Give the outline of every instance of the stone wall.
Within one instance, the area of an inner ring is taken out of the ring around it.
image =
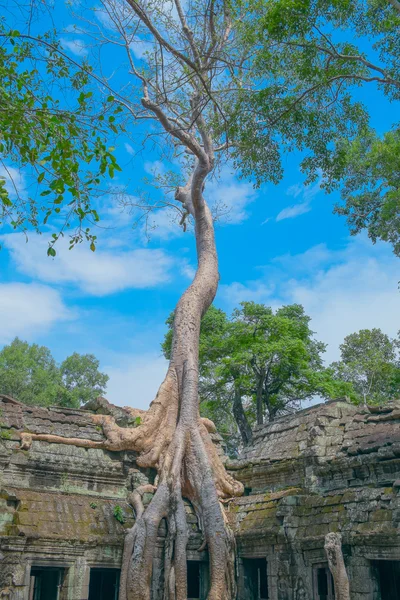
[[[377,560],[400,560],[400,405],[395,404],[382,409],[359,408],[344,402],[335,402],[317,406],[259,428],[254,437],[254,442],[238,461],[231,461],[229,465],[236,477],[243,481],[250,495],[233,501],[230,505],[231,520],[235,524],[239,556],[251,558],[266,557],[268,567],[270,600],[300,600],[318,598],[313,572],[315,566],[325,564],[324,537],[328,532],[341,532],[343,541],[343,550],[350,580],[352,600],[381,600],[377,577]]]
[[[151,470],[137,468],[135,452],[110,452],[99,449],[90,449],[35,440],[29,450],[21,450],[19,431],[41,433],[99,441],[104,440],[102,429],[94,424],[88,411],[53,408],[49,409],[25,406],[4,397],[0,397],[0,592],[12,581],[14,589],[13,600],[27,600],[32,566],[61,566],[66,568],[67,576],[61,600],[85,600],[88,596],[90,568],[120,568],[125,530],[134,523],[132,507],[127,503],[127,494],[140,485],[154,482],[155,473]],[[202,539],[192,507],[186,505],[188,526],[191,533],[187,558],[203,562],[207,560],[207,552],[198,552]],[[159,544],[154,566],[155,573],[161,577],[164,528],[160,526]],[[110,407],[122,426],[129,418],[122,408]],[[160,598],[160,583],[156,576],[154,583],[153,600]],[[220,436],[214,434],[214,440],[221,454],[222,450]],[[144,503],[150,502],[151,496],[144,494]],[[118,520],[122,514],[123,524]]]
[[[265,564],[270,600],[318,600],[315,570],[325,568],[324,537],[329,532],[341,532],[343,541],[343,551],[350,579],[352,600],[382,600],[379,561],[400,561],[400,403],[381,409],[364,409],[341,401],[317,406],[257,428],[252,445],[237,460],[226,463],[229,469],[246,486],[246,496],[229,502],[226,511],[237,538],[239,600],[253,600],[248,570],[253,563],[259,569]],[[133,523],[132,510],[126,500],[130,491],[139,485],[154,481],[154,471],[138,469],[134,452],[115,452],[35,441],[29,450],[21,450],[19,431],[44,433],[102,441],[102,429],[94,425],[89,412],[82,410],[46,409],[27,407],[3,398],[0,402],[0,591],[12,581],[14,589],[13,600],[28,600],[31,566],[64,566],[67,570],[61,600],[85,600],[88,596],[90,569],[96,567],[120,568],[125,529]],[[201,537],[192,508],[187,504],[188,525],[191,533],[187,559],[207,563],[207,553],[198,553]],[[152,599],[159,600],[164,531],[161,526]],[[112,408],[122,425],[127,416],[122,409]],[[221,453],[220,437],[214,437]]]

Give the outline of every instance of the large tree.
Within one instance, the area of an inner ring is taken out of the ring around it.
[[[164,600],[187,600],[186,566],[187,526],[183,498],[190,500],[194,506],[209,554],[210,578],[209,600],[232,600],[235,596],[234,540],[219,500],[242,493],[243,487],[227,474],[211,440],[212,423],[199,415],[199,340],[201,320],[214,299],[219,279],[213,220],[207,201],[207,182],[218,165],[232,158],[238,160],[250,147],[251,161],[243,164],[245,173],[255,167],[256,174],[276,181],[280,173],[279,143],[284,138],[303,144],[304,124],[276,127],[283,115],[278,111],[268,130],[254,145],[242,133],[245,111],[238,110],[238,96],[251,98],[259,92],[259,79],[253,80],[254,71],[249,68],[255,41],[238,38],[232,17],[231,3],[224,0],[195,0],[184,5],[179,1],[103,0],[84,16],[81,23],[91,44],[98,44],[113,53],[113,72],[108,72],[105,64],[80,65],[99,97],[120,108],[128,123],[148,123],[137,130],[166,156],[180,162],[180,185],[174,185],[174,194],[166,194],[176,177],[166,181],[165,197],[154,205],[141,198],[133,207],[148,210],[164,205],[176,210],[183,228],[189,223],[195,234],[198,264],[194,280],[180,299],[175,310],[169,367],[157,396],[136,427],[119,427],[111,415],[93,415],[93,420],[102,425],[106,441],[96,442],[30,433],[26,438],[115,450],[134,450],[138,452],[138,466],[155,468],[157,484],[152,501],[145,510],[138,491],[135,496],[136,523],[126,536],[121,575],[120,600],[149,600],[153,561],[160,521],[165,518],[167,525],[164,572]],[[331,123],[329,129],[344,134],[357,118],[359,110],[350,108]],[[133,50],[137,43],[148,48],[138,61]],[[57,197],[55,207],[68,209],[68,199]],[[35,45],[46,47],[47,41],[36,36]],[[32,34],[20,33],[19,40],[32,40]],[[326,120],[320,119],[321,132],[328,131]],[[85,10],[85,3],[74,4],[74,11]],[[77,217],[85,218],[86,204],[79,213],[79,203]],[[247,5],[242,8],[242,18],[250,13]],[[88,194],[87,214],[93,208]],[[256,115],[255,131],[261,121]],[[53,217],[53,204],[48,218]],[[56,44],[51,47],[60,53]]]
[[[169,368],[156,398],[137,427],[118,427],[112,417],[97,415],[92,418],[102,424],[107,440],[102,443],[31,434],[31,438],[119,450],[128,449],[138,451],[138,466],[157,469],[157,486],[153,498],[146,510],[138,502],[135,526],[126,536],[121,576],[120,600],[149,600],[153,560],[160,522],[166,518],[167,526],[164,572],[164,598],[183,600],[187,599],[186,550],[188,535],[183,497],[189,499],[195,508],[209,553],[210,575],[209,600],[231,600],[235,595],[234,538],[223,512],[220,499],[241,494],[244,488],[226,472],[210,437],[214,425],[199,416],[198,373],[198,352],[200,321],[215,297],[219,277],[212,216],[204,195],[207,180],[228,148],[225,109],[238,86],[235,72],[239,74],[243,63],[243,48],[235,42],[228,2],[194,2],[185,9],[178,0],[173,4],[110,0],[101,3],[102,16],[108,21],[102,42],[114,43],[117,50],[125,53],[120,65],[128,63],[121,87],[116,84],[110,101],[121,105],[130,120],[147,120],[152,138],[158,134],[161,143],[182,158],[182,174],[187,178],[164,203],[174,206],[179,213],[182,226],[191,221],[196,239],[198,266],[193,282],[181,297],[175,310],[174,328]],[[132,49],[139,36],[153,46],[139,66]],[[91,24],[92,14],[84,22],[94,39],[102,34],[98,22]],[[110,80],[105,76],[102,91],[109,95]]]
[[[334,377],[332,370],[324,368],[322,356],[325,351],[325,345],[315,339],[309,324],[310,318],[305,314],[302,306],[296,304],[282,307],[274,311],[270,307],[252,302],[243,302],[239,309],[234,310],[230,318],[222,311],[212,305],[201,322],[199,353],[201,413],[216,422],[228,441],[230,451],[236,446],[234,421],[241,436],[241,441],[245,445],[251,442],[253,423],[263,424],[265,418],[270,422],[280,415],[297,410],[301,407],[301,402],[316,396],[331,398],[351,393],[351,384]],[[163,346],[164,356],[169,357],[172,333],[171,328],[166,335]],[[173,314],[166,322],[173,328]]]
[[[332,364],[331,367],[336,376],[352,384],[356,394],[356,400],[364,403],[381,404],[394,399],[398,399],[400,395],[400,341],[399,336],[394,340],[380,330],[375,328],[371,330],[365,329],[346,336],[340,347],[341,353],[341,360]]]
[[[75,352],[58,365],[47,347],[29,343],[16,338],[8,345],[4,346],[0,352],[0,393],[8,395],[28,405],[45,406],[58,405],[68,407],[78,408],[83,404],[105,393],[108,376],[99,371],[99,361],[91,354],[82,355]]]

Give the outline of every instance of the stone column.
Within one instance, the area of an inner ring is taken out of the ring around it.
[[[89,589],[90,569],[85,558],[86,557],[79,557],[76,561],[74,565],[69,568],[66,577],[63,588],[63,591],[60,600],[87,600],[89,595]]]

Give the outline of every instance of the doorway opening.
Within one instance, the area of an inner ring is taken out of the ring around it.
[[[119,587],[120,569],[91,568],[90,572],[89,591],[89,595],[88,600],[118,600]]]
[[[187,590],[188,600],[200,600],[200,561],[187,561]]]
[[[335,598],[334,584],[332,575],[329,569],[328,565],[323,564],[315,566],[313,570],[314,590],[316,600],[334,600]]]
[[[32,567],[31,570],[30,577],[29,600],[60,600],[60,595],[61,593],[66,571],[64,568],[48,567]]]
[[[269,600],[268,589],[267,564],[266,559],[260,558],[255,559],[243,559],[243,568],[245,592],[245,597],[251,600]]]
[[[400,561],[377,560],[373,562],[373,564],[376,570],[380,596],[381,600],[392,600],[400,598]]]

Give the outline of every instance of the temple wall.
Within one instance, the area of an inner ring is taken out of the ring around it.
[[[352,600],[393,600],[382,587],[382,577],[396,578],[400,557],[400,404],[372,411],[336,401],[315,407],[258,428],[253,443],[238,460],[226,463],[230,470],[246,486],[246,495],[227,504],[227,513],[236,535],[238,554],[238,600],[259,600],[264,592],[269,600],[319,600],[319,578],[329,585],[324,548],[325,535],[330,532],[341,532],[344,557],[350,580]],[[0,399],[0,591],[12,584],[14,600],[28,600],[32,574],[35,568],[63,568],[60,600],[88,600],[91,573],[96,569],[120,569],[125,529],[133,524],[133,511],[126,498],[134,488],[154,480],[154,472],[137,468],[135,452],[116,452],[36,441],[29,450],[21,450],[19,431],[44,433],[102,441],[102,428],[95,426],[88,411],[31,408]],[[205,599],[207,587],[207,552],[198,552],[202,540],[192,506],[186,504],[189,534],[188,560],[198,564],[201,582],[199,598]],[[154,560],[153,600],[162,600],[163,530],[161,525],[157,553]],[[145,504],[150,501],[152,495],[144,495]]]

